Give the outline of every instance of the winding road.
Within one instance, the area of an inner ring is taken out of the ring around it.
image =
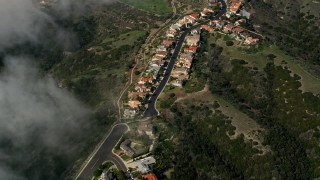
[[[104,162],[109,160],[113,162],[120,169],[125,172],[128,170],[120,158],[113,154],[112,151],[113,148],[124,134],[129,130],[128,126],[125,124],[118,124],[113,127],[113,128],[110,134],[106,137],[101,145],[98,149],[93,155],[88,162],[81,171],[76,178],[78,180],[90,180],[93,176],[93,172]]]
[[[148,108],[145,112],[145,116],[150,117],[159,115],[159,113],[157,109],[156,108],[156,103],[158,98],[162,92],[166,85],[170,77],[172,71],[174,67],[175,62],[180,52],[183,45],[183,43],[186,37],[192,30],[197,28],[204,24],[208,23],[208,20],[204,22],[199,24],[191,27],[184,31],[180,37],[177,44],[173,54],[168,65],[167,69],[163,78],[156,90],[154,92],[150,99],[149,98]],[[219,12],[212,20],[219,19],[222,15],[226,13],[227,9],[227,5],[225,1],[223,0],[218,0],[222,3],[222,8]]]
[[[118,124],[114,125],[110,133],[104,139],[100,144],[84,166],[76,178],[78,180],[85,180],[92,179],[93,172],[105,161],[109,160],[115,163],[118,168],[123,171],[127,171],[126,167],[122,160],[112,152],[113,148],[121,138],[129,129],[128,125],[124,123],[120,123],[121,121],[121,117],[119,115]],[[145,113],[145,116],[149,117],[158,115],[159,113],[156,108],[155,104],[159,96],[163,90],[169,79],[174,66],[176,60],[179,54],[184,41],[189,32],[194,29],[199,27],[203,24],[209,22],[207,21],[191,27],[185,31],[183,33],[180,37],[173,54],[168,65],[166,72],[163,79],[160,84],[155,91],[149,101],[148,108]],[[224,0],[219,0],[223,6],[222,10],[213,18],[215,19],[220,18],[226,11],[227,6]],[[128,87],[125,87],[123,91],[121,91],[119,100],[116,102],[119,108],[120,100],[125,91]],[[133,71],[132,69],[130,80],[126,86],[130,85],[132,82]],[[174,0],[172,0],[172,6],[174,6]],[[167,21],[166,23],[171,22]],[[175,12],[175,6],[174,9]]]

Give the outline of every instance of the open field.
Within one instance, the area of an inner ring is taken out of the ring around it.
[[[121,0],[121,1],[139,9],[140,9],[153,13],[161,15],[165,15],[166,14],[172,12],[171,8],[169,4],[166,0]]]
[[[103,42],[103,44],[110,44],[110,45],[119,47],[123,45],[132,45],[139,39],[137,38],[143,37],[147,34],[146,33],[145,31],[138,30],[135,30],[131,31],[127,32],[129,33],[124,33],[114,38],[106,38]]]

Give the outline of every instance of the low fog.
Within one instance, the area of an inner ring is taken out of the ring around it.
[[[68,154],[74,148],[69,143],[70,137],[74,137],[87,132],[78,132],[86,129],[86,121],[89,117],[90,111],[86,108],[69,93],[66,90],[58,88],[55,82],[52,78],[39,74],[37,66],[33,64],[31,60],[24,58],[10,57],[5,59],[4,66],[0,75],[0,179],[18,179],[17,175],[12,172],[16,169],[10,169],[6,163],[18,161],[21,156],[27,156],[24,160],[30,160],[31,153],[21,152],[22,148],[30,147],[33,144],[45,149],[49,149],[54,152]],[[11,145],[9,147],[4,145],[5,142]],[[12,152],[11,150],[17,151],[17,154]],[[38,157],[42,159],[47,157]]]
[[[58,88],[55,80],[42,72],[35,60],[24,56],[5,54],[6,48],[12,48],[24,42],[39,43],[39,38],[46,29],[48,25],[57,26],[45,8],[39,4],[40,0],[0,0],[0,50],[3,54],[0,65],[2,61],[3,67],[0,66],[0,179],[20,180],[21,179],[39,179],[44,170],[50,170],[55,168],[55,160],[62,164],[69,159],[60,158],[72,156],[73,149],[81,147],[76,147],[70,142],[70,138],[85,147],[81,142],[81,138],[89,131],[88,120],[91,114],[91,110],[81,103],[70,93],[64,89]],[[63,16],[67,16],[71,13],[80,13],[90,4],[86,3],[80,3],[76,0],[53,0],[51,10],[57,12]],[[54,174],[65,171],[67,169],[60,169],[46,174],[52,174],[51,178],[61,177],[61,174]],[[111,2],[111,0],[97,0],[91,1],[89,0],[84,2],[104,3]],[[39,162],[51,163],[54,168],[42,166]],[[57,35],[57,41],[62,40],[61,33]],[[37,167],[31,167],[36,163]],[[62,39],[67,41],[66,36]],[[24,176],[27,171],[28,176]]]
[[[0,137],[8,137],[13,140],[13,145],[20,145],[28,141],[28,136],[35,131],[33,130],[40,129],[43,133],[41,138],[43,145],[55,147],[61,140],[63,134],[59,133],[59,132],[71,127],[75,128],[79,125],[78,120],[88,114],[88,110],[69,93],[66,90],[58,88],[55,82],[52,78],[40,75],[36,67],[29,59],[13,57],[10,57],[5,59],[4,63],[5,65],[0,76]]]
[[[37,6],[29,0],[1,0],[0,3],[0,49],[20,43],[27,40],[32,41],[37,41],[37,36],[41,31],[42,26],[46,23],[50,21],[49,16],[41,11]]]
[[[114,2],[114,0],[43,0],[1,0],[0,3],[0,52],[5,48],[27,41],[38,43],[38,36],[48,29],[46,29],[48,25],[53,26],[57,26],[54,22],[52,17],[48,14],[48,10],[49,10],[60,16],[66,17],[72,15],[82,15],[88,10],[90,6],[104,4]],[[40,1],[46,2],[47,6],[43,6]],[[46,7],[49,9],[44,9]]]

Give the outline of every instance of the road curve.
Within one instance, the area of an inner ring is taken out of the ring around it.
[[[111,132],[104,141],[101,145],[97,151],[89,161],[76,178],[78,180],[88,180],[92,179],[93,173],[102,163],[108,160],[112,161],[119,169],[123,171],[127,171],[126,167],[123,163],[121,159],[112,153],[113,147],[115,146],[122,136],[124,134],[129,130],[128,126],[125,124],[118,124],[113,127],[113,128]]]
[[[209,21],[207,21],[191,27],[184,31],[180,37],[177,44],[173,54],[167,67],[167,69],[163,78],[159,85],[154,92],[151,97],[149,101],[147,110],[145,112],[145,116],[150,117],[159,115],[159,113],[157,109],[156,108],[156,103],[158,98],[162,92],[166,85],[170,77],[172,71],[174,67],[175,62],[181,50],[181,48],[186,37],[189,33],[191,30],[195,29],[208,22]],[[219,12],[212,20],[217,19],[219,19],[222,15],[226,13],[227,9],[227,5],[225,1],[223,0],[218,0],[222,3],[222,8]]]

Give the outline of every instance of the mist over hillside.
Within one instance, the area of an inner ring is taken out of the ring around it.
[[[31,174],[28,178],[33,178],[38,175],[30,169],[34,162],[35,158],[39,160],[44,159],[51,160],[50,154],[48,157],[41,157],[41,151],[50,150],[51,153],[58,154],[64,154],[71,156],[74,148],[70,142],[73,138],[81,136],[86,133],[81,131],[86,130],[86,120],[90,112],[87,108],[66,91],[57,87],[55,81],[49,77],[44,77],[39,74],[37,69],[30,60],[22,58],[12,57],[5,59],[5,65],[0,76],[0,139],[0,151],[1,167],[6,167],[6,169],[13,169],[9,173],[4,169],[1,170],[1,179],[9,179],[17,175],[15,171],[18,169],[28,169]],[[15,163],[20,163],[17,169],[13,168]],[[42,172],[38,172],[41,179]],[[42,147],[38,150],[34,147]],[[57,176],[52,173],[52,177]]]
[[[56,81],[49,75],[45,73],[40,65],[38,57],[44,57],[46,62],[57,61],[59,56],[54,49],[59,49],[60,54],[65,49],[76,45],[77,39],[73,32],[61,27],[55,20],[77,15],[84,15],[83,10],[93,3],[108,3],[112,0],[91,1],[87,3],[80,3],[74,0],[52,1],[49,7],[45,7],[37,1],[29,0],[1,0],[0,5],[0,51],[1,55],[0,62],[0,179],[18,180],[23,179],[61,179],[69,167],[71,162],[78,158],[79,154],[87,148],[87,139],[95,135],[92,131],[96,126],[92,124],[92,111],[65,89],[58,87]],[[45,56],[39,52],[52,48],[52,54],[45,52]],[[35,56],[25,53],[28,49],[38,55]]]

